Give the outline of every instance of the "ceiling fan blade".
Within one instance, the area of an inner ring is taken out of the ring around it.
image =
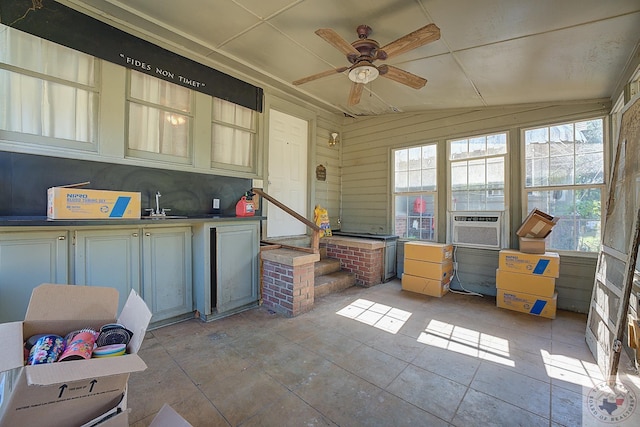
[[[440,39],[440,29],[434,24],[432,23],[428,25],[402,37],[392,42],[381,48],[387,55],[387,58],[401,54],[436,40]]]
[[[357,50],[349,43],[336,32],[332,29],[318,29],[315,33],[344,54],[347,55],[351,54],[360,55],[359,51]]]
[[[415,89],[419,89],[425,86],[428,80],[411,73],[393,66],[387,65],[383,65],[378,67],[381,76],[395,81],[413,88]]]
[[[332,75],[337,73],[341,73],[347,70],[349,67],[340,67],[338,68],[324,71],[292,82],[293,85],[299,85],[318,79]]]
[[[364,86],[364,84],[358,83],[353,82],[351,88],[348,100],[348,105],[351,106],[358,104],[360,101]]]

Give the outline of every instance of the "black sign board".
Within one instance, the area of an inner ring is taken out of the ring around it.
[[[214,96],[262,113],[263,95],[262,89],[172,52],[122,31],[52,0],[0,0],[0,23],[122,66]]]

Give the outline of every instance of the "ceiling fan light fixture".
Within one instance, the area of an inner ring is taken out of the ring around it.
[[[356,83],[366,84],[374,80],[378,77],[379,73],[377,68],[370,64],[364,64],[362,65],[358,65],[352,68],[349,72],[348,76],[350,80]]]

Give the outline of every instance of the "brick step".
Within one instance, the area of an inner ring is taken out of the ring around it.
[[[355,283],[355,274],[344,271],[339,271],[319,276],[315,278],[314,293],[314,298],[319,298],[334,293],[342,291],[354,285]]]
[[[322,258],[314,264],[314,276],[316,277],[324,275],[331,273],[340,271],[341,267],[340,260],[332,258]]]

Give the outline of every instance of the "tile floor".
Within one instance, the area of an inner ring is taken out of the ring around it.
[[[366,289],[357,287],[317,300],[312,312],[288,319],[261,307],[207,324],[194,319],[149,332],[140,352],[149,369],[131,375],[129,393],[130,421],[134,427],[147,426],[165,402],[195,426],[552,426],[640,425],[640,410],[634,411],[640,392],[640,378],[632,372],[628,358],[622,357],[619,381],[630,390],[620,408],[633,410],[624,420],[606,424],[595,417],[605,412],[588,403],[603,379],[584,341],[586,315],[559,311],[555,321],[497,308],[494,299],[448,293],[440,299],[402,291],[398,280]]]

